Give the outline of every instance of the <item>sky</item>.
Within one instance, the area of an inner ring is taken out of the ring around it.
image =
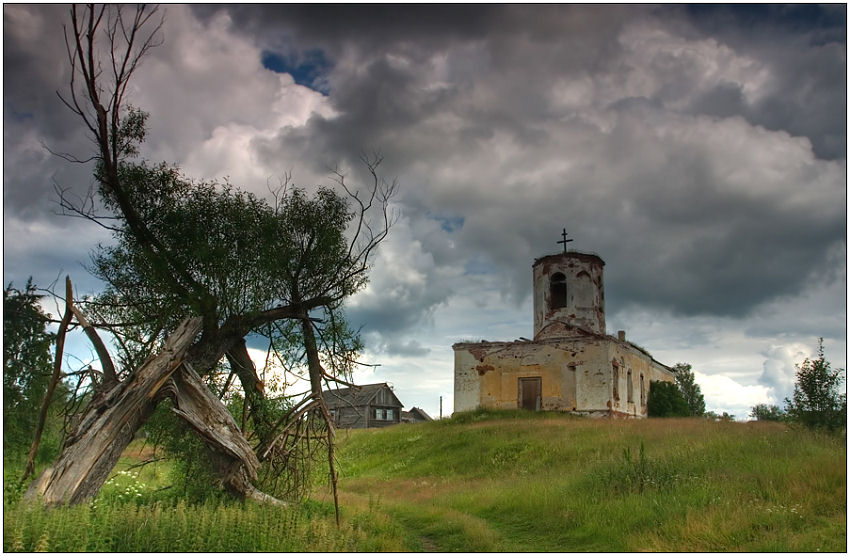
[[[576,250],[595,252],[605,260],[607,332],[620,330],[664,364],[691,363],[709,409],[744,419],[755,403],[782,404],[793,389],[795,365],[814,355],[819,336],[834,367],[846,366],[847,114],[845,5],[659,5],[433,5],[172,5],[164,6],[163,44],[149,53],[131,84],[130,102],[151,114],[143,158],[177,164],[188,177],[224,180],[262,196],[288,172],[304,188],[331,184],[328,168],[341,168],[353,183],[363,183],[361,155],[382,153],[381,174],[400,183],[392,205],[396,223],[375,257],[369,285],[349,301],[346,314],[365,340],[364,366],[354,373],[357,383],[389,382],[407,409],[416,405],[433,416],[451,414],[453,403],[453,343],[472,340],[508,341],[532,335],[531,266],[535,258],[558,252],[561,229],[566,228]],[[58,214],[56,187],[82,197],[92,185],[91,165],[70,164],[47,150],[87,157],[93,148],[81,125],[55,95],[67,88],[69,71],[61,29],[68,18],[68,6],[5,4],[3,8],[3,273],[4,283],[22,287],[29,276],[42,288],[69,273],[79,295],[97,293],[102,286],[85,268],[96,245],[111,237],[92,223]],[[81,340],[75,343],[82,359],[92,352]]]

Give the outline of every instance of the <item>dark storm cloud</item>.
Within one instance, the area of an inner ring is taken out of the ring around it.
[[[6,5],[4,9],[4,49],[3,53],[4,91],[4,203],[7,214],[29,218],[46,218],[54,216],[49,203],[55,199],[54,186],[71,187],[79,183],[80,171],[49,152],[69,153],[84,158],[91,147],[74,116],[58,99],[57,92],[67,89],[68,70],[62,34],[62,23],[68,12],[67,6],[45,6],[35,11],[22,5]],[[76,191],[82,195],[89,183],[85,180]]]
[[[193,7],[196,14],[203,19],[211,17],[220,10],[226,10],[233,19],[237,27],[271,40],[284,35],[294,43],[336,45],[351,42],[371,47],[401,41],[422,41],[439,40],[447,36],[461,34],[471,39],[485,35],[492,29],[494,21],[501,20],[502,10],[489,6],[458,6],[440,5],[428,6],[379,4],[365,5],[339,4],[334,5],[288,4],[262,7],[245,5],[227,6],[197,5]]]
[[[610,307],[649,306],[680,314],[744,315],[770,300],[799,293],[822,271],[847,264],[832,255],[843,246],[845,222],[846,34],[842,9],[815,9],[798,18],[782,10],[664,6],[540,6],[242,5],[191,7],[203,25],[175,7],[165,45],[153,54],[144,93],[160,123],[150,142],[174,160],[199,152],[197,143],[215,143],[241,165],[255,167],[262,178],[294,168],[295,174],[324,175],[337,162],[357,175],[359,156],[377,149],[384,155],[383,172],[403,185],[396,201],[405,218],[395,231],[403,238],[373,270],[375,288],[350,309],[352,316],[384,335],[387,350],[420,349],[402,337],[455,295],[475,295],[475,280],[457,277],[470,261],[498,273],[497,286],[506,306],[517,307],[528,298],[532,259],[557,250],[558,231],[567,226],[577,249],[597,251],[605,258]],[[60,63],[33,46],[33,33],[22,27],[20,33],[6,33],[4,63],[22,76],[6,83],[6,193],[12,207],[23,208],[32,198],[25,187],[48,168],[34,149],[12,146],[9,131],[54,140],[77,138],[66,129],[69,116],[55,100]],[[267,107],[276,102],[279,71],[318,91],[327,108],[296,123],[268,125]],[[221,55],[238,37],[239,49],[230,58]],[[10,22],[16,6],[6,6],[4,16]],[[29,164],[32,171],[8,169]]]
[[[743,106],[730,90],[714,92],[704,105],[694,105],[694,109],[723,116],[737,104],[737,111],[753,123],[774,130],[786,130],[795,135],[804,135],[810,139],[818,156],[826,158],[842,158],[846,156],[846,4],[765,5],[692,5],[685,9],[690,23],[704,35],[728,44],[740,52],[757,56],[770,64],[776,75],[770,92],[752,106]]]
[[[359,53],[357,66],[340,66],[330,79],[336,118],[316,118],[296,133],[285,131],[259,148],[270,158],[281,152],[322,152],[350,158],[365,145],[380,147],[391,167],[414,184],[403,194],[406,213],[414,219],[433,211],[461,215],[465,226],[450,236],[460,247],[442,253],[458,261],[482,255],[503,270],[506,295],[518,303],[528,293],[528,256],[553,243],[553,234],[564,223],[581,238],[576,247],[600,251],[611,264],[610,284],[614,302],[648,304],[687,314],[742,315],[774,297],[798,293],[811,277],[807,270],[834,264],[826,254],[843,240],[846,215],[841,205],[844,165],[824,169],[805,157],[805,145],[754,131],[739,121],[809,139],[820,158],[842,157],[845,143],[844,68],[843,21],[826,14],[813,26],[787,24],[794,18],[761,18],[742,10],[740,24],[716,39],[708,34],[709,22],[736,16],[736,11],[685,13],[676,9],[632,10],[636,23],[625,32],[621,13],[599,10],[488,8],[470,23],[468,12],[443,7],[439,29],[420,12],[368,11],[369,17],[351,17],[344,29],[328,28],[322,11],[280,12],[298,31],[298,40],[339,53],[346,47]],[[805,168],[775,176],[770,167],[787,147]],[[591,82],[560,107],[552,98],[584,78]],[[576,21],[578,12],[588,25],[558,35],[551,23]],[[260,32],[260,16],[240,8],[234,17]],[[753,164],[752,182],[729,177]],[[811,190],[808,198],[788,202],[800,185]],[[741,142],[736,148],[723,148],[723,133]],[[561,169],[541,169],[558,158],[570,161]],[[822,211],[820,198],[831,206]],[[440,87],[428,86],[438,77]]]

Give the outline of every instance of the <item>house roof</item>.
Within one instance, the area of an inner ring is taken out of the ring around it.
[[[418,415],[421,420],[430,421],[434,420],[422,409],[417,407],[414,407],[408,412],[413,415],[413,414]]]
[[[361,385],[351,388],[344,388],[324,391],[323,395],[326,401],[328,408],[333,409],[339,407],[347,406],[361,407],[369,404],[377,395],[381,390],[386,389],[392,396],[400,409],[403,405],[386,382],[377,384]]]

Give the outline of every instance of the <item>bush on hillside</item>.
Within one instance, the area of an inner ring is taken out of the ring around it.
[[[751,408],[750,417],[760,421],[783,421],[787,418],[785,413],[778,405],[758,404]]]
[[[688,407],[688,414],[691,416],[703,416],[706,411],[704,397],[699,386],[696,382],[695,375],[690,364],[684,363],[678,363],[673,367],[676,383]]]
[[[844,369],[832,369],[830,363],[824,359],[823,341],[820,337],[817,351],[818,357],[812,361],[806,358],[802,364],[797,366],[796,381],[792,398],[786,398],[786,412],[790,421],[801,424],[809,428],[835,431],[846,428],[846,392],[842,387],[844,383]]]
[[[690,409],[679,388],[675,383],[662,381],[651,381],[647,403],[648,417],[686,417],[691,415]]]

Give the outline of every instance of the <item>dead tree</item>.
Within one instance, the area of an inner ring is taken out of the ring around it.
[[[318,345],[336,345],[336,341],[324,339],[310,311],[323,310],[332,316],[345,299],[365,284],[372,252],[385,238],[391,224],[387,209],[396,184],[387,184],[376,174],[381,157],[363,158],[373,180],[364,195],[346,184],[343,174],[335,170],[333,177],[348,199],[323,189],[314,204],[328,203],[343,228],[330,230],[342,239],[345,225],[351,219],[352,231],[348,245],[334,251],[335,259],[325,257],[316,243],[323,230],[303,226],[291,234],[292,252],[286,268],[274,269],[275,287],[259,282],[259,290],[273,292],[251,307],[228,312],[225,300],[216,292],[219,276],[201,276],[185,263],[186,246],[168,225],[151,225],[149,218],[157,218],[157,210],[147,212],[127,174],[146,168],[128,163],[144,135],[146,114],[126,107],[128,84],[144,55],[158,43],[162,21],[156,18],[157,9],[138,5],[130,15],[126,6],[91,6],[71,9],[71,24],[65,35],[72,76],[69,93],[59,97],[83,122],[97,149],[88,161],[69,155],[60,155],[73,162],[95,161],[100,204],[92,196],[76,206],[60,190],[60,205],[67,214],[84,217],[112,230],[130,252],[143,254],[145,261],[130,287],[101,275],[123,302],[133,303],[141,286],[179,301],[175,313],[162,318],[153,304],[138,313],[150,315],[150,329],[157,331],[143,340],[149,346],[186,315],[199,328],[186,345],[180,344],[181,358],[166,369],[152,368],[150,359],[120,383],[109,378],[74,432],[53,471],[39,479],[33,490],[52,502],[80,500],[95,493],[114,454],[103,460],[86,452],[83,436],[99,447],[98,434],[113,434],[101,415],[124,421],[122,442],[140,427],[160,398],[171,397],[176,413],[193,426],[214,453],[213,462],[227,488],[245,497],[269,500],[252,486],[260,460],[270,462],[272,468],[286,468],[292,451],[280,439],[325,439],[311,446],[326,445],[332,487],[337,498],[333,448],[335,427],[322,397],[322,385],[340,378],[335,366],[323,368]],[[287,320],[299,324],[311,386],[305,412],[290,414],[323,425],[300,428],[287,421],[275,423],[263,410],[264,393],[261,381],[245,347],[245,336],[260,329]],[[198,376],[206,376],[226,357],[232,374],[239,378],[258,438],[257,455],[250,453],[248,441]],[[273,193],[275,205],[268,208],[272,219],[291,217],[279,230],[289,230],[293,221],[305,220],[296,207],[312,207],[301,190],[288,190],[288,182]],[[166,177],[184,201],[194,190],[169,170],[144,185],[163,186],[158,177]],[[157,377],[151,397],[135,398],[131,386],[151,375]],[[71,470],[73,458],[98,461],[95,475],[78,466]],[[107,326],[121,342],[120,325]],[[67,483],[86,483],[84,488],[62,487]],[[228,299],[240,298],[245,292],[229,292]],[[101,205],[109,214],[99,216],[94,208]],[[368,215],[375,211],[380,215],[374,223]],[[242,271],[244,264],[233,264],[234,272]]]
[[[182,363],[187,350],[196,336],[200,327],[199,319],[192,319],[184,322],[170,337],[159,354],[151,358],[127,379],[102,392],[89,406],[77,425],[65,440],[62,453],[54,464],[43,472],[28,488],[27,497],[41,497],[45,504],[78,503],[96,495],[136,432],[152,413],[156,406],[159,393],[165,383]]]
[[[184,359],[187,351],[200,330],[200,318],[185,320],[167,340],[161,351],[123,381],[106,387],[90,404],[77,425],[65,440],[61,456],[32,483],[26,494],[28,498],[39,498],[48,505],[80,503],[96,495],[134,435],[152,413],[159,402],[166,398],[173,400],[173,411],[196,431],[210,450],[215,468],[227,489],[238,496],[263,502],[282,503],[252,486],[260,464],[251,445],[247,442],[228,411]]]

